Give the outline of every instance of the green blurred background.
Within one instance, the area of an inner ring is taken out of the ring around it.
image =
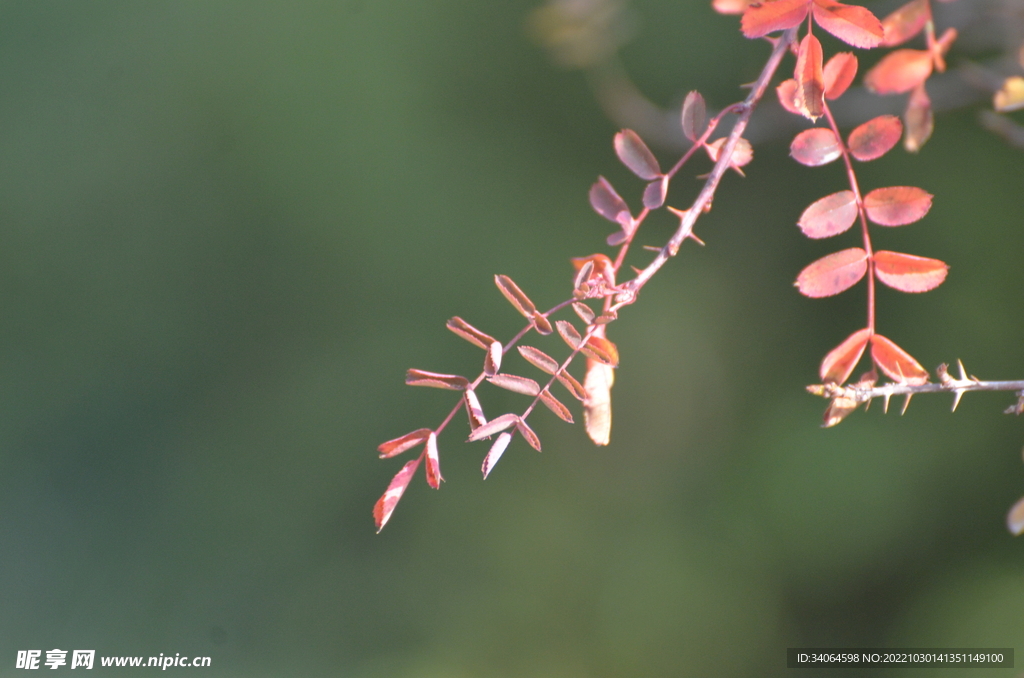
[[[13,675],[17,649],[95,649],[98,655],[188,654],[212,656],[208,676],[553,677],[786,675],[785,648],[793,646],[1024,647],[1024,544],[1006,533],[1003,515],[1024,491],[1020,420],[1002,415],[1009,394],[967,396],[955,416],[946,397],[919,397],[905,415],[857,412],[835,430],[818,428],[825,402],[805,394],[822,355],[862,323],[863,288],[829,300],[804,300],[791,285],[801,267],[838,246],[806,240],[793,224],[807,203],[843,187],[842,168],[807,169],[788,159],[786,139],[760,145],[744,180],[730,175],[698,230],[708,247],[686,246],[609,331],[620,348],[611,446],[600,448],[544,410],[531,419],[545,446],[540,456],[517,439],[486,483],[478,471],[487,444],[463,444],[463,417],[440,439],[444,489],[433,493],[418,476],[382,535],[375,535],[370,509],[402,462],[376,459],[377,443],[442,420],[453,394],[402,385],[406,367],[475,374],[482,354],[443,328],[456,313],[495,336],[509,338],[521,322],[490,282],[495,273],[509,274],[543,307],[563,299],[572,273],[567,258],[602,251],[610,226],[590,210],[585,194],[598,173],[606,175],[635,206],[642,189],[613,156],[612,132],[579,74],[556,70],[523,29],[534,0],[68,2],[5,3],[0,24],[0,300],[0,675]],[[937,195],[927,219],[905,229],[877,229],[876,246],[948,260],[952,268],[946,284],[925,296],[880,290],[878,327],[929,367],[961,357],[983,379],[1022,378],[1022,155],[978,127],[971,109],[939,117],[935,137],[916,158],[899,151],[862,168],[862,187],[916,184]],[[717,107],[744,96],[737,85],[755,78],[768,47],[739,38],[735,18],[717,16],[702,2],[636,0],[639,29],[622,57],[644,92],[666,107],[697,88]],[[708,163],[701,161],[674,185],[669,204],[686,205]],[[481,394],[491,416],[526,402],[493,389]],[[675,224],[660,213],[648,220],[646,243],[661,243]],[[966,674],[916,669],[913,676]]]

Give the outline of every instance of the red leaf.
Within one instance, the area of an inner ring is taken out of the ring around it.
[[[849,52],[842,52],[834,55],[825,65],[823,71],[823,77],[825,92],[825,98],[832,100],[839,98],[848,88],[855,78],[858,67],[858,61],[854,54]]]
[[[496,341],[493,337],[477,329],[459,317],[453,317],[447,321],[446,327],[454,333],[481,348],[485,350],[489,350],[490,345]]]
[[[851,190],[844,190],[822,198],[815,202],[805,209],[798,223],[799,227],[807,237],[817,239],[829,237],[842,233],[849,229],[857,218],[858,210],[855,195]]]
[[[561,338],[573,349],[577,349],[580,345],[582,338],[573,325],[569,321],[559,320],[555,323]]]
[[[594,359],[614,367],[618,365],[619,360],[619,356],[616,345],[605,337],[592,335],[581,349],[582,352]]]
[[[924,292],[933,289],[941,284],[947,276],[948,265],[939,260],[889,251],[876,251],[873,256],[875,274],[880,281],[889,286],[904,292]]]
[[[748,38],[756,38],[765,36],[769,33],[794,27],[800,24],[807,15],[809,10],[810,0],[775,0],[751,5],[744,14],[741,21],[743,34]]]
[[[485,357],[484,364],[484,375],[490,377],[495,375],[500,369],[503,352],[501,343],[495,340],[490,346]]]
[[[588,360],[585,381],[584,417],[587,434],[596,445],[603,446],[610,442],[611,419],[611,407],[610,390],[614,382],[614,369],[596,360]]]
[[[880,95],[906,93],[921,84],[930,76],[933,66],[932,54],[924,50],[900,49],[889,54],[876,64],[864,77],[864,85],[869,91]]]
[[[881,46],[888,47],[893,47],[908,41],[919,33],[924,27],[931,15],[929,0],[912,0],[887,16],[882,21],[884,35]]]
[[[517,420],[516,425],[517,430],[532,447],[539,452],[541,451],[541,444],[539,438],[536,434],[526,423],[522,418]]]
[[[827,354],[821,364],[819,373],[823,382],[828,383],[842,384],[848,379],[861,357],[872,332],[866,328],[853,333],[840,344]]]
[[[690,91],[687,96],[682,108],[681,118],[683,133],[690,140],[694,142],[702,135],[706,127],[706,107],[704,99],[700,93],[696,91]]]
[[[872,357],[877,366],[890,378],[894,381],[915,385],[923,384],[929,382],[929,374],[916,360],[888,338],[881,335],[876,334],[871,337],[872,349]]]
[[[931,136],[934,124],[934,119],[930,100],[923,83],[912,91],[904,116],[906,131],[904,141],[904,147],[909,152],[916,153]]]
[[[511,434],[507,432],[502,432],[492,445],[483,462],[481,469],[485,480],[508,446],[511,440]]]
[[[381,531],[390,518],[393,511],[416,471],[423,456],[414,460],[407,462],[398,473],[394,476],[385,492],[375,504],[373,511],[377,532]]]
[[[559,364],[556,360],[540,350],[533,347],[521,345],[517,347],[523,358],[539,369],[548,374],[554,374],[558,369]]]
[[[888,115],[882,115],[862,124],[853,130],[848,138],[848,146],[853,157],[860,161],[869,161],[879,158],[893,148],[899,140],[903,130],[900,120],[896,116]]]
[[[549,409],[566,422],[571,424],[574,423],[573,417],[567,407],[563,404],[553,395],[549,391],[545,390],[540,393],[540,399]]]
[[[414,369],[407,370],[405,384],[415,386],[422,386],[452,390],[463,390],[468,386],[469,382],[466,378],[461,376],[437,373]]]
[[[840,143],[831,129],[825,128],[812,128],[803,131],[796,135],[791,144],[790,155],[797,161],[807,166],[820,166],[836,160],[841,154],[841,148]]]
[[[397,455],[420,444],[428,438],[432,433],[431,429],[423,428],[406,434],[398,438],[387,441],[378,446],[378,450],[380,458],[389,458]]]
[[[618,222],[618,215],[623,212],[629,213],[629,207],[604,177],[599,176],[598,180],[590,187],[589,198],[592,208],[600,215],[613,222]]]
[[[776,91],[781,106],[787,111],[796,115],[802,115],[801,111],[797,106],[796,101],[796,97],[798,86],[796,80],[792,78],[786,80],[779,84]]]
[[[468,439],[470,441],[477,441],[489,437],[506,429],[514,425],[519,418],[517,414],[509,413],[500,416],[492,420],[472,431]]]
[[[824,107],[823,55],[821,45],[817,38],[812,34],[807,34],[801,41],[798,52],[794,76],[797,86],[794,102],[800,113],[814,121],[824,113]]]
[[[661,177],[661,172],[657,160],[648,148],[636,133],[628,129],[624,129],[614,136],[614,146],[619,159],[632,171],[642,179],[650,181]]]
[[[537,310],[534,304],[508,276],[502,275],[495,275],[495,281],[496,285],[509,302],[526,318],[530,319]]]
[[[536,396],[540,391],[540,387],[538,383],[531,379],[515,375],[507,374],[497,374],[487,379],[491,383],[498,387],[518,393],[530,396]]]
[[[842,4],[833,0],[814,0],[813,9],[814,20],[825,30],[841,40],[856,47],[867,49],[879,45],[884,33],[881,23],[870,11],[863,7]]]
[[[441,474],[439,466],[439,457],[436,438],[436,434],[431,432],[426,444],[426,478],[429,485],[434,489],[439,489],[440,483],[444,480]]]
[[[805,267],[795,282],[800,292],[806,296],[814,298],[820,298],[835,295],[853,286],[863,277],[867,269],[868,261],[866,251],[860,248],[850,248],[826,256]]]
[[[909,224],[919,220],[927,214],[932,204],[932,195],[917,187],[900,186],[876,189],[868,193],[863,200],[868,218],[873,222],[883,226],[899,226]]]
[[[473,431],[479,427],[487,423],[487,421],[480,402],[475,392],[472,388],[467,388],[464,394],[465,403],[469,420],[470,430]]]
[[[586,399],[586,395],[584,387],[570,374],[566,371],[562,371],[555,376],[572,395],[578,400],[583,401]]]
[[[669,181],[669,177],[666,176],[653,181],[648,184],[643,194],[643,203],[646,208],[651,209],[655,209],[659,208],[664,204],[667,193]]]

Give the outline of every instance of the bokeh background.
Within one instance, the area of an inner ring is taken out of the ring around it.
[[[538,0],[94,1],[5,3],[0,29],[0,673],[12,676],[19,649],[95,649],[98,655],[188,654],[212,656],[208,676],[480,677],[743,676],[784,675],[787,646],[1024,647],[1024,544],[1006,533],[1004,513],[1024,492],[1024,425],[1000,411],[1014,400],[1009,394],[968,395],[953,416],[946,397],[918,397],[903,417],[876,406],[827,431],[818,428],[825,403],[804,393],[822,356],[863,322],[863,287],[829,300],[804,300],[791,287],[798,270],[837,244],[807,241],[793,224],[807,203],[843,187],[841,168],[808,169],[788,160],[785,136],[759,144],[745,180],[730,175],[698,231],[708,247],[686,246],[609,331],[620,348],[611,446],[595,449],[582,431],[541,410],[532,420],[545,445],[540,455],[517,439],[486,483],[478,472],[487,444],[465,444],[462,416],[440,440],[444,487],[434,493],[417,477],[382,535],[375,535],[370,510],[402,460],[378,461],[375,445],[413,429],[437,424],[454,402],[451,393],[403,386],[406,367],[475,374],[482,354],[443,328],[453,314],[506,339],[521,322],[491,283],[494,273],[510,274],[542,307],[563,300],[571,274],[568,258],[603,251],[610,225],[589,209],[586,190],[603,173],[636,205],[642,186],[614,159],[609,122],[579,73],[558,70],[526,34],[526,17]],[[947,260],[952,266],[948,282],[925,296],[879,290],[879,328],[930,367],[962,357],[973,374],[992,379],[1022,378],[1022,154],[978,127],[975,107],[941,115],[934,138],[916,158],[899,151],[861,168],[863,187],[916,184],[937,195],[930,215],[907,229],[875,229],[877,246]],[[715,107],[737,100],[762,65],[768,47],[739,37],[735,18],[717,16],[702,2],[635,0],[636,33],[621,57],[643,91],[666,108],[698,88]],[[669,204],[687,204],[709,164],[701,160],[674,185]],[[492,389],[481,394],[491,416],[523,405],[526,399]],[[659,213],[645,227],[648,244],[662,243],[675,224]]]

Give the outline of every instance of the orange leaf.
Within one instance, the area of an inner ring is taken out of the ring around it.
[[[755,38],[762,37],[772,32],[791,28],[800,24],[807,15],[810,8],[810,0],[776,0],[767,2],[762,2],[751,5],[745,12],[741,21],[742,33],[748,38]]]
[[[904,141],[904,147],[908,152],[917,153],[931,135],[935,124],[930,100],[923,83],[912,91],[904,115],[904,119],[906,131]]]
[[[876,94],[883,95],[908,92],[924,82],[931,74],[933,67],[933,61],[931,53],[925,50],[901,49],[889,54],[876,64],[864,77],[864,84],[867,89]]]
[[[917,187],[900,186],[876,189],[868,193],[863,200],[868,218],[873,222],[883,226],[899,226],[909,224],[919,220],[927,214],[932,204],[932,195]]]
[[[835,295],[853,286],[864,276],[868,264],[867,253],[862,248],[850,248],[823,257],[804,268],[797,278],[796,284],[800,292],[806,296],[814,298],[820,298]]]
[[[390,440],[377,446],[380,458],[389,458],[397,455],[425,441],[432,433],[431,429],[423,428],[406,434],[398,438]]]
[[[825,30],[841,40],[856,47],[868,49],[879,45],[883,37],[884,33],[881,23],[870,11],[863,7],[843,4],[832,0],[814,0],[813,13],[815,22]]]
[[[888,338],[881,335],[876,334],[871,337],[872,349],[872,357],[877,366],[893,381],[915,385],[923,384],[929,382],[929,374],[916,360]]]
[[[794,77],[797,83],[797,87],[794,101],[800,113],[814,121],[824,113],[824,104],[823,57],[821,45],[817,38],[812,34],[807,34],[801,41],[798,51]]]
[[[431,432],[426,444],[426,479],[431,488],[439,490],[440,484],[444,480],[441,474],[439,466],[439,458],[436,434]]]
[[[1024,107],[1024,79],[1020,76],[1012,76],[1005,79],[1001,87],[994,96],[993,105],[995,110],[1001,112],[1006,112],[1018,110]]]
[[[848,52],[834,54],[825,65],[823,71],[823,78],[825,90],[825,98],[832,100],[839,98],[853,82],[858,68],[858,60],[852,53]]]
[[[887,16],[882,21],[884,35],[881,46],[890,47],[896,46],[909,40],[918,34],[924,27],[931,15],[929,0],[912,0]]]
[[[900,120],[896,116],[888,115],[882,115],[862,124],[853,130],[848,138],[848,146],[853,157],[860,161],[869,161],[879,158],[893,148],[899,140],[903,130]]]
[[[831,129],[825,128],[812,128],[803,131],[796,135],[791,144],[790,154],[796,161],[808,166],[820,166],[836,160],[841,154],[841,148],[840,143]]]
[[[619,356],[616,345],[605,337],[593,335],[587,341],[581,348],[581,351],[590,357],[600,361],[613,367],[617,366],[619,362]]]
[[[877,251],[873,256],[875,273],[878,279],[885,284],[901,291],[914,293],[928,291],[940,285],[947,277],[948,265],[939,260],[889,251]]]
[[[394,476],[385,492],[375,504],[373,511],[377,532],[381,531],[390,518],[393,511],[416,471],[423,456],[414,460],[407,462],[398,473]]]
[[[872,332],[866,328],[853,333],[839,345],[827,354],[820,367],[820,376],[823,382],[828,383],[842,384],[848,379],[861,357]]]
[[[858,212],[855,194],[849,190],[844,190],[819,199],[804,210],[798,223],[805,236],[816,239],[830,237],[844,232],[850,228],[856,219]]]
[[[785,110],[796,115],[803,115],[796,104],[796,95],[798,86],[796,80],[792,78],[786,80],[779,84],[776,90],[780,104]]]

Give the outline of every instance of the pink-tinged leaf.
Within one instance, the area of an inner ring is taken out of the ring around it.
[[[730,159],[729,166],[741,175],[743,175],[741,168],[751,162],[753,158],[753,149],[749,141],[741,137],[737,141],[734,147],[732,155]],[[705,145],[705,149],[712,161],[717,163],[722,149],[727,140],[727,137],[721,137],[713,142]]]
[[[545,336],[551,334],[553,331],[552,325],[545,315],[536,310],[531,317],[531,322],[535,330],[540,334]]]
[[[905,225],[918,221],[928,213],[932,204],[932,195],[917,187],[903,186],[876,189],[870,192],[864,197],[864,205],[868,217],[872,222],[884,226],[898,226]]]
[[[807,166],[819,166],[827,164],[839,158],[841,154],[841,148],[840,143],[831,129],[825,128],[812,128],[803,131],[796,135],[791,144],[790,155],[798,162]]]
[[[681,115],[682,129],[685,136],[692,142],[696,142],[706,129],[706,107],[704,99],[700,93],[696,91],[690,91],[684,102]]]
[[[437,373],[414,369],[407,370],[405,384],[413,386],[422,386],[452,390],[463,390],[468,386],[469,382],[466,378],[461,376]]]
[[[496,285],[509,302],[526,318],[530,319],[537,310],[534,304],[508,276],[502,275],[496,275],[495,278]]]
[[[610,391],[614,382],[614,371],[612,367],[595,360],[588,360],[584,388],[586,396],[584,400],[584,421],[587,434],[596,445],[603,446],[609,444],[610,440],[611,420],[611,404]]]
[[[842,292],[856,284],[866,273],[868,262],[867,254],[862,248],[850,248],[826,256],[807,266],[798,276],[796,284],[800,292],[806,296],[814,298],[828,297]]]
[[[587,305],[581,302],[573,302],[573,309],[581,320],[588,325],[594,321],[595,315],[594,311]]]
[[[613,222],[617,222],[619,213],[629,213],[629,207],[612,186],[602,175],[598,179],[589,190],[589,198],[592,208],[600,215]]]
[[[603,313],[599,316],[594,319],[594,324],[599,325],[605,325],[617,320],[617,312],[612,310],[607,313]]]
[[[654,210],[661,207],[664,203],[666,198],[669,182],[669,177],[665,176],[649,183],[645,189],[643,196],[643,203],[646,208]]]
[[[588,284],[594,269],[594,262],[591,260],[585,260],[578,269],[574,281],[574,290],[580,290],[586,282]]]
[[[923,29],[931,15],[930,4],[929,0],[912,0],[882,19],[884,34],[881,46],[886,47],[898,46],[916,36]]]
[[[414,460],[407,462],[398,473],[394,476],[385,492],[376,503],[373,510],[373,514],[378,534],[387,523],[400,499],[419,466],[422,456]]]
[[[617,366],[619,361],[619,356],[616,345],[605,337],[592,335],[581,348],[581,351],[589,357],[604,363],[613,367]]]
[[[876,251],[873,256],[875,273],[878,279],[885,284],[900,291],[914,293],[928,291],[937,287],[944,281],[947,275],[948,265],[939,260],[889,251]]]
[[[577,400],[584,401],[586,397],[584,386],[570,374],[564,370],[556,375],[556,377],[565,387]]]
[[[849,377],[860,360],[871,334],[870,330],[866,328],[853,333],[826,355],[821,364],[819,373],[823,383],[843,384]]]
[[[406,434],[398,438],[387,441],[378,446],[379,458],[390,458],[408,450],[424,442],[432,433],[431,429],[426,428],[422,428]]]
[[[842,52],[834,55],[825,65],[823,71],[823,79],[825,91],[824,95],[826,99],[834,100],[840,97],[848,88],[855,78],[858,67],[858,61],[855,55],[849,52]]]
[[[925,50],[902,49],[891,52],[880,61],[864,76],[864,85],[870,91],[878,95],[898,94],[908,92],[924,82],[931,74],[933,67],[933,59],[931,53]]]
[[[436,434],[432,432],[429,437],[426,444],[426,479],[431,488],[439,490],[440,484],[444,480],[441,474],[439,466],[439,457]]]
[[[776,31],[788,29],[799,25],[806,17],[810,8],[810,0],[776,0],[751,4],[743,15],[741,22],[743,34],[748,38],[759,38]]]
[[[560,418],[570,424],[574,423],[573,417],[567,407],[563,404],[553,395],[549,391],[545,390],[540,393],[540,399],[548,408]]]
[[[491,383],[498,387],[518,393],[530,396],[536,396],[540,391],[540,387],[538,383],[531,379],[515,375],[501,373],[487,379]]]
[[[872,349],[872,357],[876,365],[893,381],[913,385],[920,385],[929,382],[929,374],[914,358],[893,342],[884,336],[876,334],[871,337]]]
[[[486,479],[508,446],[511,440],[511,434],[507,432],[502,432],[492,445],[482,464],[482,469],[483,478]]]
[[[619,158],[631,171],[642,179],[649,181],[662,177],[660,167],[655,157],[636,133],[628,129],[624,129],[614,136],[614,147]]]
[[[524,359],[539,369],[548,374],[553,374],[558,370],[559,364],[555,359],[540,350],[533,347],[520,345],[517,348]]]
[[[779,84],[776,91],[781,106],[787,111],[795,115],[803,115],[802,111],[797,107],[796,98],[798,86],[796,79],[790,78]]]
[[[519,415],[509,413],[501,415],[472,431],[468,439],[470,441],[478,441],[505,430],[514,425],[519,418]]]
[[[823,77],[823,56],[821,44],[815,36],[809,33],[801,41],[798,51],[794,77],[797,83],[797,88],[794,101],[801,114],[813,121],[824,114],[824,95],[825,87]]]
[[[869,161],[881,157],[897,144],[903,132],[903,127],[898,117],[891,115],[881,115],[860,125],[852,131],[848,138],[848,147],[853,157],[860,161]]]
[[[714,10],[721,14],[731,15],[738,14],[742,14],[754,0],[712,0],[712,6]]]
[[[489,349],[490,345],[496,341],[493,337],[477,329],[459,317],[456,316],[448,320],[446,325],[449,330],[473,344],[485,350]]]
[[[870,11],[863,7],[843,4],[832,0],[814,0],[813,13],[815,22],[825,30],[841,40],[855,47],[869,49],[878,46],[882,40],[884,33],[881,23]]]
[[[473,389],[468,388],[464,393],[465,404],[469,420],[470,431],[474,431],[479,427],[487,423],[485,415],[478,397]]]
[[[541,444],[539,438],[536,434],[526,423],[521,417],[516,423],[516,430],[520,433],[530,446],[539,452],[541,451]]]
[[[1008,530],[1014,535],[1018,536],[1024,532],[1024,497],[1015,503],[1008,513],[1006,518]]]
[[[491,377],[499,372],[503,353],[501,343],[495,340],[490,346],[486,354],[484,362],[484,370],[485,376]]]
[[[908,152],[917,153],[930,137],[934,126],[934,118],[930,100],[923,84],[912,90],[904,116],[905,128],[904,147]]]
[[[562,320],[558,320],[555,324],[560,335],[570,348],[577,349],[582,341],[582,337],[572,324],[568,321]]]
[[[844,232],[852,226],[856,219],[858,211],[855,195],[851,190],[843,190],[820,199],[806,208],[800,218],[798,225],[807,237],[815,239],[830,237]]]

